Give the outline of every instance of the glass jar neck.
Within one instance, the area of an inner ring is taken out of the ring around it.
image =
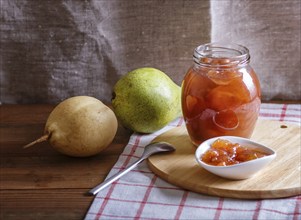
[[[248,64],[250,60],[249,50],[245,47],[237,44],[229,43],[209,43],[207,44],[201,45],[195,48],[193,57],[196,64],[204,67],[217,68],[221,67],[224,68],[230,68],[244,66]]]

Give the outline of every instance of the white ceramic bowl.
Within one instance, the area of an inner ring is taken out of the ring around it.
[[[276,152],[273,150],[265,146],[258,143],[245,138],[230,136],[220,136],[207,140],[199,145],[195,153],[196,159],[199,165],[208,171],[219,176],[230,179],[246,179],[251,177],[260,170],[273,160],[276,156]],[[200,159],[202,155],[210,148],[212,143],[219,138],[222,139],[227,140],[233,143],[238,143],[243,146],[251,148],[255,148],[268,154],[267,156],[249,161],[233,165],[225,166],[218,166],[210,165],[205,163]]]

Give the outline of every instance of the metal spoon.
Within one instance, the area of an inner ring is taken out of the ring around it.
[[[98,193],[98,192],[106,187],[119,178],[127,173],[134,168],[144,160],[146,159],[150,156],[157,153],[164,152],[170,152],[175,150],[175,148],[171,145],[167,143],[163,142],[158,142],[156,143],[152,143],[146,146],[145,147],[144,151],[140,159],[139,159],[135,162],[122,171],[114,175],[92,189],[89,192],[90,195],[94,195]]]

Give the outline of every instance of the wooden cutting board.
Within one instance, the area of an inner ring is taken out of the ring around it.
[[[224,197],[251,199],[270,198],[277,198],[293,196],[301,194],[301,142],[300,135],[301,133],[300,126],[282,122],[266,120],[259,120],[251,139],[259,142],[277,151],[277,157],[266,167],[251,178],[244,180],[231,180],[220,177],[210,173],[198,165],[194,157],[196,147],[191,143],[187,132],[185,126],[177,127],[166,132],[155,138],[152,142],[163,141],[170,143],[176,147],[176,151],[171,153],[154,155],[148,159],[148,163],[151,170],[163,179],[170,183],[188,190],[200,193]]]

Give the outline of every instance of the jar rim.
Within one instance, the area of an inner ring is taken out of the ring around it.
[[[237,65],[239,66],[248,64],[250,60],[250,56],[248,48],[239,44],[234,43],[216,42],[211,42],[213,43],[202,44],[195,48],[193,57],[195,62],[200,65],[209,66],[230,66]],[[203,62],[205,60],[202,58],[208,58],[214,60],[218,60],[227,59],[228,63],[219,63],[217,64],[213,62],[209,63]]]

